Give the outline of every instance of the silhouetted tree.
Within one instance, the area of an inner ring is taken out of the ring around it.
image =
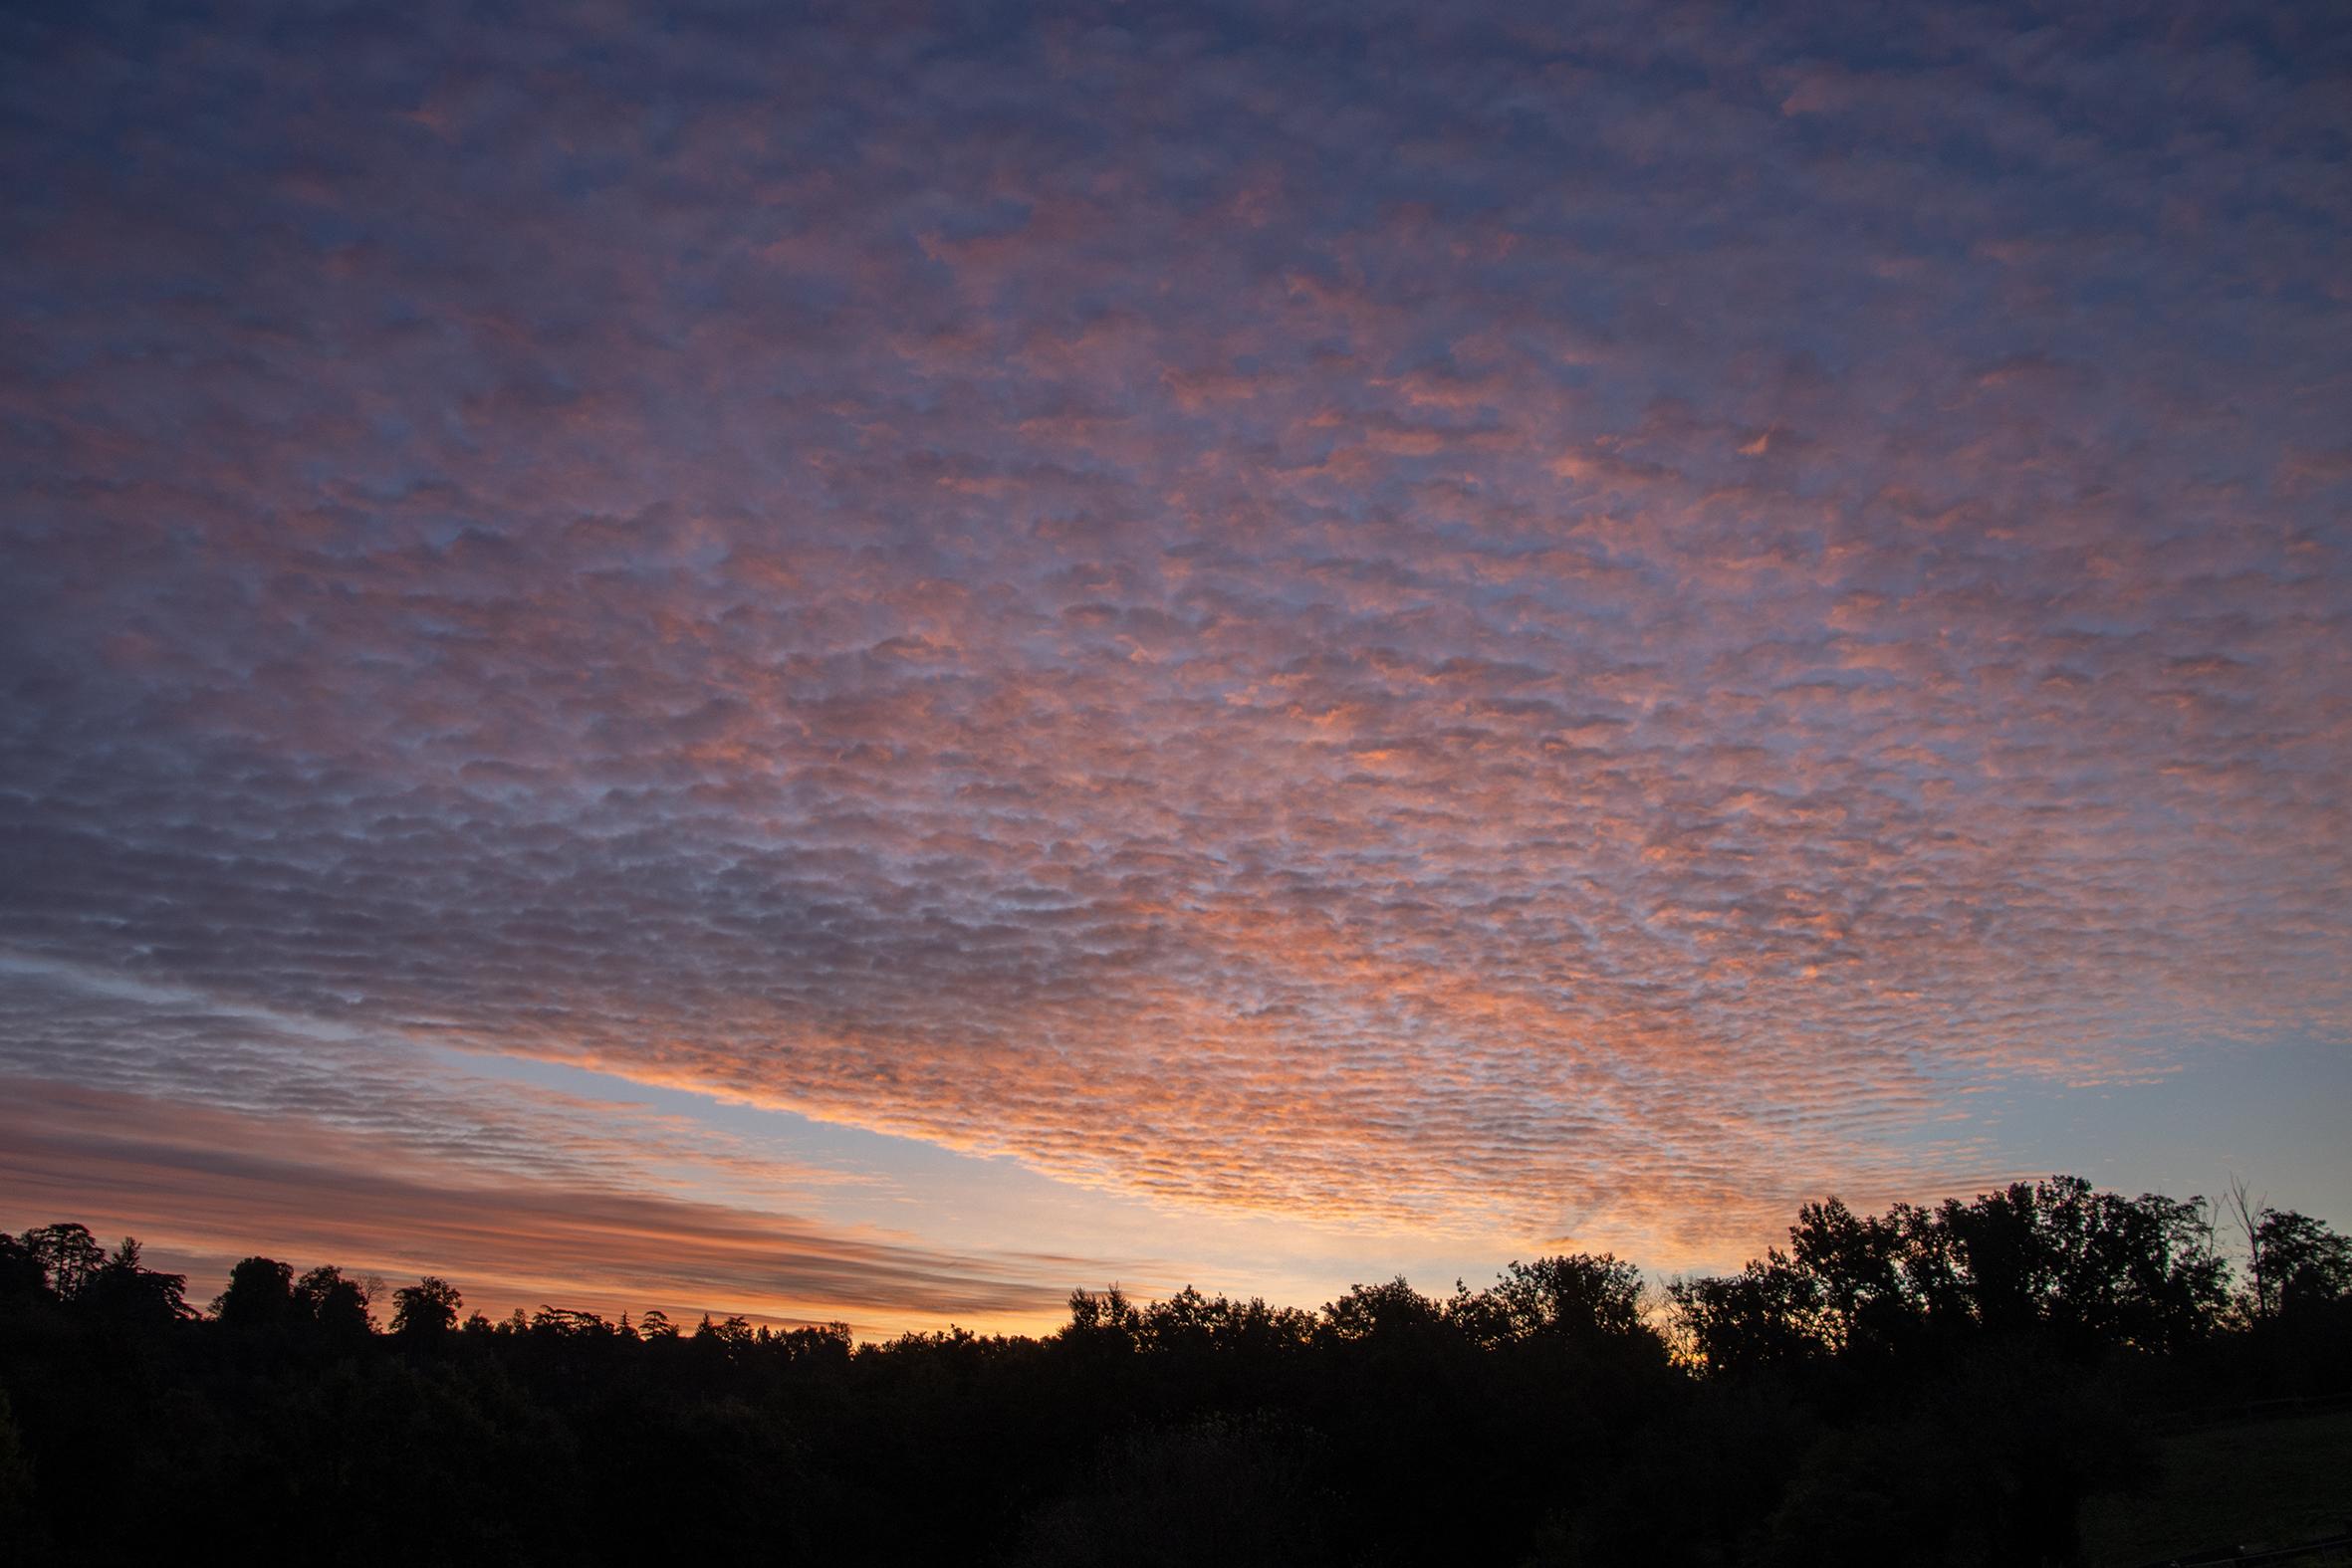
[[[145,1269],[138,1241],[126,1237],[119,1247],[82,1286],[76,1304],[119,1327],[151,1329],[176,1323],[192,1315],[184,1300],[185,1275]]]
[[[730,1353],[739,1350],[753,1340],[753,1330],[747,1318],[735,1313],[716,1324],[706,1312],[700,1320],[693,1339],[700,1345],[720,1348]]]
[[[19,1302],[50,1298],[47,1273],[42,1260],[26,1242],[13,1235],[0,1232],[0,1302]]]
[[[332,1336],[349,1340],[364,1336],[372,1331],[368,1291],[362,1283],[346,1277],[340,1267],[322,1264],[306,1272],[292,1287],[296,1312]]]
[[[1692,1347],[1710,1372],[1737,1373],[1802,1362],[1826,1350],[1818,1280],[1777,1249],[1768,1249],[1764,1259],[1750,1261],[1739,1274],[1676,1281],[1667,1288]]]
[[[1802,1206],[1787,1254],[1775,1248],[1737,1275],[1686,1281],[1670,1288],[1686,1334],[1709,1367],[1730,1371],[1833,1357],[1848,1362],[1883,1361],[1917,1342],[1951,1348],[1979,1339],[2045,1339],[2083,1356],[2123,1347],[2150,1350],[2179,1348],[2209,1331],[2227,1297],[2227,1265],[2214,1248],[2210,1217],[2202,1201],[2099,1193],[2079,1178],[2057,1177],[1923,1209],[1900,1205],[1884,1217],[1857,1216],[1835,1198]]]
[[[2337,1234],[2325,1224],[2291,1211],[2262,1208],[2253,1232],[2251,1251],[2257,1310],[2261,1316],[2293,1317],[2352,1298],[2352,1239]]]
[[[1605,1253],[1545,1257],[1527,1264],[1514,1260],[1479,1299],[1491,1310],[1459,1309],[1458,1314],[1480,1319],[1485,1335],[1514,1339],[1553,1336],[1580,1340],[1619,1339],[1648,1332],[1640,1308],[1641,1276],[1639,1268]]]
[[[2226,1266],[2215,1251],[2202,1201],[2098,1194],[2082,1178],[2054,1177],[2042,1183],[2017,1183],[1970,1203],[1950,1199],[1937,1210],[1937,1225],[1946,1236],[1977,1326],[1998,1336],[2046,1331],[2080,1351],[2117,1343],[2156,1349],[2197,1335],[2226,1299]]]
[[[1834,1195],[1823,1202],[1801,1205],[1797,1224],[1790,1229],[1792,1266],[1812,1281],[1811,1297],[1819,1312],[1813,1326],[1829,1350],[1873,1357],[1891,1353],[1909,1340],[1925,1312],[1907,1277],[1903,1223],[1899,1214],[1884,1218],[1856,1216]]]
[[[63,1222],[26,1232],[22,1238],[23,1245],[41,1267],[49,1290],[62,1300],[74,1300],[106,1264],[107,1254],[84,1225]]]
[[[411,1341],[431,1341],[445,1337],[454,1327],[463,1304],[461,1295],[455,1287],[437,1276],[426,1275],[416,1285],[401,1287],[393,1293],[394,1310],[390,1326],[394,1334]]]
[[[246,1257],[233,1266],[226,1289],[212,1302],[211,1310],[221,1324],[239,1330],[273,1329],[291,1322],[296,1314],[292,1269],[289,1264],[259,1255]]]
[[[1097,1346],[1113,1346],[1122,1350],[1132,1349],[1141,1342],[1142,1326],[1140,1313],[1116,1284],[1102,1291],[1074,1290],[1067,1299],[1070,1321],[1061,1332],[1064,1338]]]
[[[1378,1343],[1390,1347],[1432,1339],[1443,1331],[1446,1319],[1439,1305],[1412,1288],[1401,1275],[1383,1284],[1358,1284],[1321,1310],[1320,1338],[1345,1343]]]
[[[603,1342],[622,1338],[621,1326],[590,1310],[563,1308],[543,1304],[529,1319],[528,1331],[534,1339],[542,1341]]]
[[[165,1530],[205,1539],[353,1532],[419,1561],[635,1562],[684,1553],[722,1561],[1332,1561],[1374,1565],[1436,1561],[2024,1564],[2066,1556],[2082,1496],[2130,1476],[2135,1425],[2215,1397],[2352,1389],[2352,1256],[2325,1225],[2264,1207],[2248,1229],[2267,1298],[2230,1314],[2202,1206],[2054,1179],[1872,1217],[1830,1198],[1799,1209],[1788,1241],[1736,1273],[1676,1283],[1660,1320],[1631,1265],[1591,1253],[1511,1263],[1490,1286],[1431,1300],[1400,1279],[1356,1287],[1311,1313],[1186,1289],[1148,1303],[1114,1290],[1073,1294],[1068,1324],[1044,1342],[951,1329],[856,1346],[843,1325],[781,1330],[708,1317],[686,1338],[658,1311],[630,1324],[552,1305],[493,1324],[432,1275],[392,1294],[391,1334],[372,1332],[369,1284],[257,1256],[239,1263],[209,1322],[186,1321],[177,1277],[145,1268],[134,1240],[108,1256],[78,1225],[0,1239],[0,1557],[107,1563],[134,1559]],[[1689,1365],[1669,1360],[1657,1321],[1686,1337]]]

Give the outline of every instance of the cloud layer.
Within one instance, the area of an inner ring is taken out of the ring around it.
[[[1340,1223],[1646,1240],[1658,1261],[1751,1242],[1799,1195],[1887,1193],[1988,1172],[1960,1112],[1990,1082],[2142,1078],[2212,1041],[2352,1027],[2352,610],[2347,35],[2322,17],[1957,14],[1894,37],[1874,11],[1596,8],[1539,22],[1474,9],[1116,7],[1034,23],[987,7],[644,12],[527,6],[54,15],[10,23],[0,283],[14,327],[0,381],[0,949],[36,962],[304,1022],[264,1075],[338,1094],[357,1080],[303,1065],[322,1030],[571,1060],[1020,1160],[1069,1181]],[[154,1016],[96,1040],[19,1004],[0,1064],[41,1083],[222,1103],[245,1048]]]

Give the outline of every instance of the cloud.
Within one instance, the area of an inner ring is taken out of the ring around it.
[[[1047,1254],[996,1256],[941,1251],[895,1236],[642,1192],[515,1178],[465,1185],[443,1164],[404,1159],[380,1141],[305,1125],[11,1077],[0,1171],[24,1226],[53,1211],[89,1223],[104,1235],[134,1231],[149,1244],[150,1265],[192,1270],[191,1296],[200,1300],[223,1284],[234,1259],[256,1248],[292,1251],[303,1265],[331,1260],[356,1276],[438,1274],[457,1283],[474,1311],[553,1304],[614,1313],[662,1307],[674,1318],[705,1311],[789,1322],[847,1320],[864,1334],[955,1320],[1048,1322],[1058,1316],[1070,1284],[1092,1261]]]
[[[0,962],[0,1036],[9,1040],[0,1182],[16,1228],[65,1217],[142,1237],[165,1266],[190,1270],[206,1295],[239,1255],[272,1248],[390,1277],[429,1271],[456,1278],[478,1310],[559,1303],[618,1310],[737,1311],[784,1322],[849,1319],[863,1333],[956,1321],[1034,1325],[1057,1317],[1072,1284],[1119,1275],[1157,1277],[1152,1261],[927,1244],[908,1232],[818,1216],[843,1192],[903,1204],[896,1182],[883,1173],[809,1165],[707,1117],[501,1076],[399,1035],[236,1008],[90,971]]]
[[[2140,1079],[2215,1041],[2348,1028],[2352,575],[2344,520],[2341,97],[2295,22],[2005,31],[1985,12],[1879,48],[1840,11],[1577,16],[1550,37],[1497,19],[1107,11],[1089,23],[696,14],[665,30],[529,8],[507,24],[429,6],[410,28],[326,13],[272,29],[151,17],[29,26],[8,92],[9,506],[0,533],[0,947],[248,1012],[691,1085],[1021,1161],[1069,1181],[1328,1222],[1637,1239],[1662,1263],[1745,1244],[1826,1185],[1873,1199],[1987,1174],[1998,1155],[1944,1119],[1985,1083]],[[66,1051],[17,1013],[1,1060],[41,1080],[124,1092],[213,1058],[165,1020]],[[255,1074],[324,1094],[297,1038]]]

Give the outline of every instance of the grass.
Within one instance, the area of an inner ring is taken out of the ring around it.
[[[2232,1545],[2283,1546],[2347,1532],[2352,1526],[2352,1410],[2235,1424],[2177,1434],[2162,1440],[2162,1476],[2144,1492],[2093,1497],[2083,1508],[2084,1559],[2094,1568],[2136,1568],[2177,1554]],[[2295,1568],[2352,1562],[2352,1554],[2336,1552],[2295,1561]]]

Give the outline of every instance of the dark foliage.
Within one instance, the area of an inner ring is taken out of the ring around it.
[[[1146,1304],[1112,1291],[1074,1293],[1066,1326],[1044,1341],[948,1331],[858,1347],[841,1324],[777,1331],[730,1318],[682,1332],[656,1311],[633,1324],[552,1306],[493,1325],[437,1277],[392,1291],[388,1332],[377,1332],[369,1284],[258,1256],[240,1262],[207,1319],[185,1306],[181,1277],[146,1269],[133,1240],[109,1253],[79,1225],[0,1236],[0,1556],[63,1563],[246,1555],[268,1543],[347,1541],[416,1564],[651,1561],[1350,1564],[1494,1563],[2024,1564],[2069,1562],[2080,1500],[2144,1475],[2152,1412],[2352,1387],[2352,1246],[2308,1217],[2263,1210],[2249,1218],[2247,1283],[2234,1295],[2199,1205],[2111,1196],[2060,1177],[1935,1207],[1863,1217],[1833,1199],[1802,1207],[1788,1243],[1738,1273],[1647,1291],[1636,1268],[1604,1254],[1514,1261],[1490,1287],[1431,1298],[1394,1279],[1307,1312],[1186,1291]]]

